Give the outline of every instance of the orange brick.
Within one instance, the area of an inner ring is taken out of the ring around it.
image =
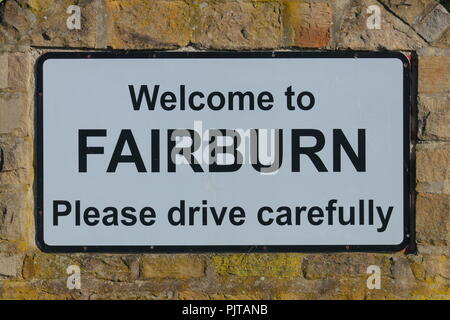
[[[322,2],[312,2],[312,3],[294,0],[286,0],[285,5],[284,17],[286,45],[307,48],[326,48],[330,40],[330,29],[332,22],[331,4]]]

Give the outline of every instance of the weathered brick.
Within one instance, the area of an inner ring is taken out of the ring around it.
[[[216,293],[214,294],[210,294],[209,297],[212,300],[259,300],[263,299],[264,295],[264,294],[259,293],[247,294],[230,294]]]
[[[304,275],[307,279],[319,279],[338,276],[358,277],[366,275],[367,267],[371,265],[375,265],[379,266],[384,274],[389,274],[391,264],[389,257],[379,254],[362,254],[354,253],[350,254],[346,253],[340,254],[331,254],[309,255],[305,256],[302,267]]]
[[[187,45],[190,41],[192,37],[191,18],[191,9],[186,2],[177,0],[164,0],[152,1],[130,0],[107,0],[106,5],[109,17],[108,26],[108,43],[112,48],[119,49],[152,48],[174,48]]]
[[[387,6],[391,10],[398,16],[408,23],[409,25],[413,25],[421,20],[421,18],[431,11],[432,8],[436,5],[435,1],[425,0],[380,0],[380,2]]]
[[[280,17],[281,6],[277,1],[256,2],[237,0],[224,1],[210,0],[200,2],[197,7],[194,26],[194,43],[206,48],[231,49],[239,49],[246,48],[250,49],[267,48],[276,48],[282,45],[283,38]]]
[[[31,64],[29,55],[26,53],[14,53],[4,52],[0,54],[0,70],[2,70],[0,77],[0,89],[6,89],[18,91],[27,91],[29,88],[29,83]]]
[[[441,5],[437,5],[426,15],[414,24],[414,29],[423,37],[428,41],[431,42],[438,40],[442,35],[448,29],[450,25],[450,15],[448,11]]]
[[[2,70],[2,72],[0,72],[0,89],[4,89],[8,87],[8,74],[7,70],[8,70],[9,59],[9,55],[6,53],[0,53],[0,70]]]
[[[85,257],[81,262],[81,270],[82,272],[98,279],[102,279],[114,281],[124,281],[136,279],[138,275],[139,261],[135,258],[127,259],[126,257],[97,255],[95,256],[91,256]]]
[[[22,273],[24,279],[52,279],[67,278],[66,269],[71,265],[80,265],[80,258],[76,256],[58,255],[47,254],[41,253],[31,254],[26,257],[24,261],[23,269]]]
[[[443,33],[441,37],[434,41],[432,44],[434,47],[443,48],[450,48],[450,28],[445,32]]]
[[[307,293],[301,292],[281,292],[277,294],[274,297],[275,300],[307,300],[311,295]]]
[[[0,34],[3,34],[3,41],[12,44],[29,44],[39,46],[50,46],[91,47],[95,46],[96,37],[97,1],[85,0],[79,0],[75,2],[70,0],[29,0],[19,1],[14,0],[5,2],[5,6],[0,26]],[[81,10],[81,28],[69,30],[67,26],[67,20],[71,14],[67,12],[69,6],[74,4],[78,5]]]
[[[416,163],[417,171],[416,175],[417,181],[416,190],[420,192],[433,193],[441,193],[450,194],[450,143],[423,143],[417,145],[416,158]]]
[[[32,123],[31,122],[30,107],[27,95],[24,93],[20,93],[0,92],[0,134],[9,133],[13,133],[16,135],[24,136],[29,134]]]
[[[22,267],[23,259],[23,255],[21,254],[11,254],[13,255],[0,254],[0,278],[5,277],[17,277],[20,273]]]
[[[441,46],[439,41],[449,28],[450,22],[450,15],[444,7],[435,1],[425,0],[379,0],[384,4],[398,16],[405,21],[419,34],[429,42],[432,42]]]
[[[57,255],[41,253],[37,253],[26,256],[23,268],[23,277],[26,279],[56,279],[67,278],[67,268],[72,265],[76,265],[80,267],[81,275],[84,279],[88,278],[92,278],[111,281],[129,281],[137,278],[138,271],[138,259],[118,256],[96,255]]]
[[[422,193],[417,195],[416,206],[416,230],[418,243],[422,244],[441,245],[445,246],[449,244],[450,226],[450,195],[443,195]]]
[[[142,257],[141,274],[143,279],[160,278],[177,278],[182,279],[203,277],[205,274],[206,263],[204,257],[192,255],[178,255],[174,256],[166,255],[151,255]]]
[[[418,253],[424,255],[445,255],[449,256],[450,254],[450,248],[441,245],[441,246],[432,245],[419,243],[417,246],[418,248]]]
[[[28,222],[26,215],[28,213],[30,204],[30,188],[25,186],[17,186],[5,188],[0,187],[0,239],[7,240],[24,240]]]
[[[332,23],[332,10],[331,5],[327,2],[326,2],[288,0],[283,2],[285,4],[284,13],[284,25],[286,41],[285,45],[288,46],[308,48],[323,48],[327,47],[330,41],[330,31]]]
[[[9,280],[7,281],[0,282],[0,299],[34,300],[48,300],[63,299],[74,298],[73,293],[67,289],[65,285],[65,281],[59,283],[59,294],[48,293],[48,284],[41,281],[35,282],[25,281]]]
[[[6,135],[0,135],[0,185],[15,184],[32,184],[33,168],[33,159],[32,155],[33,145],[32,137],[18,137]]]
[[[392,274],[394,281],[394,285],[393,289],[395,294],[399,296],[407,295],[412,291],[415,286],[416,282],[416,278],[414,276],[411,266],[411,261],[404,256],[397,256],[393,257]]]
[[[0,240],[0,253],[20,253],[24,252],[28,249],[28,245],[25,241],[19,240],[11,240],[13,241],[5,240]]]
[[[408,299],[416,299],[437,300],[448,300],[450,295],[450,289],[448,283],[448,279],[440,277],[436,277],[425,281],[418,282],[414,288],[410,293]]]
[[[203,292],[197,292],[189,290],[185,290],[178,293],[178,299],[181,300],[206,300],[210,299],[210,296],[207,294]]]
[[[427,95],[423,94],[419,96],[418,130],[419,139],[424,140],[443,140],[447,141],[450,140],[450,130],[448,129],[450,126],[450,96],[447,94],[437,95]]]
[[[385,49],[392,50],[416,50],[428,45],[410,26],[406,24],[389,12],[375,0],[362,0],[360,1],[351,1],[350,4],[346,9],[336,38],[336,45],[338,49],[369,50],[381,50]],[[367,12],[367,8],[372,5],[377,5],[381,10],[381,29],[368,29],[367,24],[367,20],[370,14]]]
[[[447,255],[429,255],[427,254],[418,256],[411,266],[416,279],[428,281],[436,278],[437,277],[441,277],[446,279],[450,278],[450,249]]]
[[[81,297],[89,297],[89,299],[145,299],[149,300],[172,299],[175,295],[175,291],[179,286],[179,281],[173,280],[157,279],[153,278],[149,281],[143,281],[123,282],[117,281],[101,280],[90,277],[91,278],[81,277]],[[58,293],[58,288],[56,288],[52,292]]]
[[[220,275],[251,276],[284,277],[295,277],[301,275],[301,256],[297,254],[232,254],[230,255],[214,255],[211,259],[216,273]]]
[[[420,93],[445,93],[449,91],[450,85],[450,56],[419,56],[419,85],[418,89]]]

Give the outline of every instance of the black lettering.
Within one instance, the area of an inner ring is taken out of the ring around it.
[[[148,108],[148,110],[153,110],[155,109],[155,105],[157,98],[159,89],[159,85],[155,85],[153,90],[152,99],[150,99],[147,85],[141,85],[139,90],[138,99],[136,99],[136,95],[135,93],[134,86],[132,85],[128,85],[129,89],[130,95],[132,101],[133,109],[136,110],[140,110],[140,109],[144,95]]]
[[[300,155],[303,154],[308,156],[313,163],[316,168],[319,172],[327,172],[327,169],[324,164],[320,158],[316,153],[323,149],[325,142],[325,138],[322,132],[318,130],[314,129],[292,129],[292,172],[300,172]],[[306,136],[314,137],[316,140],[316,144],[312,147],[300,147],[300,137],[304,137]]]
[[[105,137],[107,134],[107,130],[103,129],[80,129],[78,133],[78,148],[79,152],[78,153],[78,172],[87,172],[87,154],[104,154],[104,147],[87,147],[87,137]]]
[[[125,207],[121,210],[121,214],[123,218],[126,218],[121,220],[122,224],[123,224],[127,226],[131,226],[135,225],[137,221],[137,217],[133,214],[132,213],[136,212],[135,208],[131,207]]]
[[[358,155],[357,155],[347,139],[341,129],[333,129],[333,172],[341,172],[341,146],[345,152],[348,156],[353,165],[358,172],[366,172],[366,150],[365,129],[358,129]]]
[[[237,226],[242,225],[245,221],[245,213],[244,209],[238,206],[232,208],[229,214],[230,216],[230,221],[233,225]]]
[[[83,219],[86,225],[90,226],[94,226],[98,224],[99,222],[100,215],[98,209],[94,207],[89,207],[84,211],[83,218]],[[91,213],[92,211],[92,215]]]
[[[146,226],[150,226],[154,224],[155,223],[156,213],[153,208],[149,207],[144,207],[140,212],[140,220],[142,224]],[[149,219],[148,221],[146,220]]]
[[[185,202],[184,200],[180,200],[180,206],[178,207],[175,206],[171,208],[168,212],[168,219],[170,224],[175,226],[178,225],[185,225]],[[175,219],[174,215],[177,211],[179,214],[179,218],[177,219]]]
[[[266,206],[259,209],[257,214],[258,222],[262,225],[267,226],[272,224],[274,219],[272,218],[270,218],[266,220],[263,219],[263,215],[264,211],[266,211],[270,213],[273,213],[273,210],[269,207]]]
[[[130,129],[122,129],[117,143],[107,170],[107,172],[115,172],[119,163],[134,163],[139,173],[140,172],[146,172],[146,169],[140,153],[133,135]],[[125,144],[128,144],[131,154],[132,155],[122,155]]]
[[[70,202],[62,200],[54,200],[53,203],[53,225],[56,226],[58,225],[58,217],[63,216],[68,216],[71,211],[71,206]],[[61,206],[65,206],[65,208],[64,209],[60,211],[59,207]]]

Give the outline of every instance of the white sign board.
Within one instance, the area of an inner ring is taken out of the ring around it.
[[[38,244],[45,251],[133,251],[156,252],[244,251],[373,251],[399,250],[407,245],[409,234],[409,60],[399,53],[315,53],[273,52],[245,53],[47,53],[38,62],[37,90],[38,126]]]

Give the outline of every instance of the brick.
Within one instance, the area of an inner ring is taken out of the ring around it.
[[[21,186],[15,186],[17,187],[0,188],[0,239],[7,240],[24,240],[27,224],[27,219],[26,214],[30,205],[31,192],[29,187]]]
[[[17,91],[26,91],[30,85],[29,82],[31,65],[29,55],[26,53],[14,53],[4,52],[0,54],[0,69],[2,70],[2,74],[0,76],[0,89],[7,89]]]
[[[417,145],[416,158],[416,165],[417,169],[416,176],[417,181],[416,190],[419,192],[434,193],[441,193],[450,194],[450,143],[425,143]]]
[[[33,142],[31,137],[19,137],[4,135],[0,135],[0,185],[27,184],[32,184],[33,168],[33,158],[32,154],[33,146]]]
[[[442,34],[443,35],[431,44],[435,47],[442,48],[449,48],[450,46],[450,27],[447,31]]]
[[[0,240],[0,253],[20,253],[24,252],[28,249],[28,245],[25,241],[17,240],[7,241],[9,240]]]
[[[198,292],[187,290],[186,291],[182,291],[178,293],[178,299],[181,300],[206,300],[210,299],[210,296],[207,294],[203,292]]]
[[[423,261],[425,272],[425,278],[433,278],[437,276],[448,279],[450,278],[450,255],[442,255],[440,256],[424,256],[424,263]]]
[[[339,31],[336,37],[336,47],[339,49],[365,50],[416,50],[427,46],[427,44],[410,26],[406,24],[389,12],[376,0],[362,0],[360,1],[352,1],[345,11],[341,25],[337,26]],[[367,20],[369,16],[366,9],[372,5],[377,5],[381,10],[381,29],[367,29]]]
[[[332,12],[331,5],[326,2],[306,2],[294,0],[289,0],[284,2],[285,4],[284,17],[286,42],[286,46],[290,46],[308,48],[326,48],[330,41],[330,31],[332,23]]]
[[[419,93],[445,93],[449,91],[450,85],[450,56],[420,56],[419,59],[419,88],[418,86]]]
[[[413,272],[411,268],[411,262],[404,256],[398,256],[391,259],[393,260],[392,271],[392,275],[394,279],[395,286],[394,287],[395,293],[398,295],[402,295],[405,293],[409,292],[413,289],[416,280],[414,276]]]
[[[87,0],[79,0],[75,3],[81,8],[81,28],[69,30],[67,26],[67,20],[71,14],[67,12],[68,7],[74,4],[74,1],[68,0],[25,0],[23,1],[9,1],[5,2],[5,7],[3,11],[2,24],[0,27],[0,34],[3,34],[6,42],[10,44],[19,44],[41,46],[59,47],[63,46],[76,47],[94,47],[96,39],[97,1]]]
[[[220,275],[230,275],[246,277],[250,276],[283,277],[295,277],[301,275],[301,256],[297,254],[232,254],[230,255],[214,255],[211,260],[216,273]]]
[[[307,293],[301,292],[280,292],[282,293],[278,293],[274,298],[276,300],[307,300],[311,295]]]
[[[450,276],[450,252],[447,252],[447,255],[430,255],[428,254],[416,256],[414,261],[411,266],[414,276],[419,280],[426,281],[430,281],[436,277],[440,277],[448,279]]]
[[[115,300],[120,299],[144,299],[149,300],[172,299],[174,296],[174,292],[179,286],[179,281],[163,280],[153,278],[151,281],[137,281],[129,282],[113,281],[82,277],[81,280],[81,297],[89,297],[89,299],[111,299]],[[58,287],[51,291],[57,293],[58,293]]]
[[[31,121],[30,108],[27,95],[23,93],[18,93],[0,92],[0,134],[7,134],[9,133],[21,136],[25,136],[29,134],[31,125]]]
[[[450,255],[450,250],[445,246],[438,246],[423,244],[418,244],[418,253],[424,255]]]
[[[164,256],[155,256],[143,256],[141,264],[141,274],[143,279],[162,278],[172,278],[183,279],[203,277],[205,274],[206,263],[204,258],[200,256],[188,255]]]
[[[379,266],[384,274],[389,274],[390,267],[391,263],[388,257],[378,254],[361,254],[355,253],[351,254],[343,253],[341,254],[332,254],[310,255],[305,256],[302,268],[304,275],[307,279],[322,279],[330,277],[342,276],[357,277],[366,275],[367,267],[371,265],[375,265]]]
[[[391,10],[410,25],[412,25],[420,21],[420,19],[430,11],[435,4],[435,1],[425,0],[380,0],[380,2],[387,6]]]
[[[431,42],[438,40],[442,35],[450,26],[450,15],[448,11],[441,5],[437,5],[425,16],[418,22],[414,24],[414,29],[422,36],[428,41]]]
[[[85,274],[87,274],[97,279],[101,279],[113,281],[126,281],[137,278],[138,266],[138,259],[132,259],[128,261],[125,257],[113,256],[107,256],[99,255],[97,256],[88,256],[84,258],[81,262],[81,271]],[[136,268],[134,276],[132,273],[134,264]]]
[[[435,42],[439,40],[449,27],[450,23],[450,15],[444,7],[436,3],[436,1],[422,0],[379,0],[384,4],[398,16],[405,21],[419,34],[429,42]]]
[[[258,2],[242,1],[238,0],[222,1],[202,1],[197,7],[197,13],[195,17],[194,32],[194,43],[206,48],[225,49],[247,49],[270,48],[276,48],[281,46],[283,41],[282,26],[280,19],[280,15],[281,5],[276,1]]]
[[[21,267],[22,269],[23,256],[19,254],[20,255],[10,255],[0,254],[0,278],[5,277],[17,277],[20,273]]]
[[[9,58],[7,53],[0,53],[0,70],[2,70],[2,72],[0,72],[0,89],[6,89],[8,86],[8,72],[6,72],[8,69],[8,62]]]
[[[248,294],[230,294],[217,293],[209,295],[210,300],[231,300],[229,301],[238,300],[262,300],[264,295],[260,293]]]
[[[66,272],[67,268],[71,265],[76,265],[80,266],[80,258],[75,256],[59,255],[38,253],[36,254],[31,254],[26,257],[24,261],[23,269],[22,273],[24,279],[59,279],[64,278],[65,280],[68,276]]]
[[[450,96],[446,94],[440,95],[420,95],[418,107],[419,108],[418,121],[418,135],[420,140],[439,140],[450,141],[450,130],[448,130],[450,123]]]
[[[49,287],[48,283],[11,280],[0,282],[0,299],[6,299],[29,300],[54,300],[63,299],[74,298],[69,291],[65,285],[65,281],[59,283],[59,288],[60,294],[55,294],[49,293],[45,287]],[[64,292],[62,287],[64,286]]]
[[[133,259],[129,260],[127,257],[100,255],[57,255],[41,253],[29,254],[25,259],[23,270],[23,277],[26,279],[63,279],[67,278],[67,268],[71,265],[76,265],[80,267],[81,275],[83,279],[92,278],[101,280],[116,281],[129,281],[137,278],[138,268],[133,269],[134,263],[138,259]]]
[[[183,1],[174,0],[168,1],[164,0],[152,1],[130,0],[107,0],[106,5],[109,18],[108,25],[108,45],[116,49],[127,49],[162,48],[167,49],[186,45],[190,42],[192,35],[192,29],[190,25],[191,15],[191,10],[187,3]]]
[[[416,226],[417,240],[419,244],[428,244],[440,246],[441,245],[448,245],[449,241],[450,227],[450,195],[427,194],[424,193],[418,194],[416,202]]]

